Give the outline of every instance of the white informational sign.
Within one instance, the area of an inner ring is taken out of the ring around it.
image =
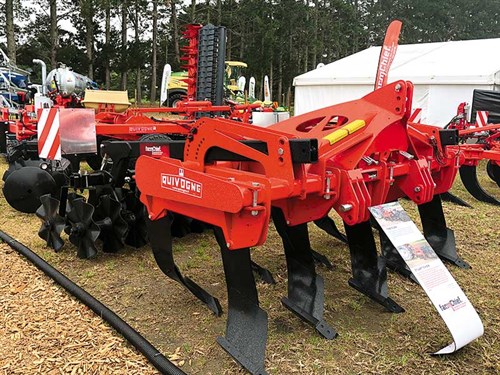
[[[270,88],[269,79],[267,75],[265,75],[264,78],[264,101],[271,101],[271,97]]]
[[[246,84],[246,78],[244,76],[240,76],[238,79],[237,86],[238,84],[238,91],[243,92],[244,92]]]
[[[249,98],[255,99],[255,90],[256,82],[254,77],[251,77],[249,81]]]
[[[161,84],[160,99],[160,106],[163,106],[166,101],[167,101],[168,95],[168,84],[170,79],[171,73],[172,72],[170,64],[165,64],[163,71]]]
[[[477,313],[465,294],[416,226],[398,202],[394,202],[368,208],[408,266],[413,274],[428,296],[446,324],[453,338],[454,342],[433,354],[447,354],[455,352],[483,334],[484,330],[483,325]]]

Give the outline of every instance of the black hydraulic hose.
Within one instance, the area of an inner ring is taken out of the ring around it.
[[[61,286],[72,295],[91,309],[109,324],[124,337],[139,351],[149,360],[151,364],[163,374],[172,375],[186,375],[183,371],[161,354],[157,349],[135,330],[111,310],[95,298],[41,258],[31,250],[4,232],[0,230],[0,238],[8,244],[12,248],[25,257],[39,269]]]

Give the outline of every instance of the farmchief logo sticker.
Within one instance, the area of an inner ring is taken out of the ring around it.
[[[179,168],[178,175],[167,174],[161,173],[161,187],[170,190],[198,198],[202,198],[202,183],[192,180],[188,178],[184,177],[184,168]]]
[[[461,300],[460,296],[455,297],[457,298],[450,299],[447,303],[443,304],[439,304],[439,308],[443,311],[447,310],[451,308],[454,311],[458,310],[463,307],[465,306],[465,302]]]

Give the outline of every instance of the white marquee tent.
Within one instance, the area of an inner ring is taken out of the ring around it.
[[[415,86],[413,108],[422,107],[422,122],[443,126],[455,115],[458,104],[465,101],[471,103],[473,89],[500,90],[500,38],[491,39],[400,45],[389,73],[389,82],[401,79],[412,81]],[[380,51],[380,47],[371,47],[362,51],[298,76],[294,78],[295,94],[295,111],[296,115],[327,106],[359,98],[372,91]]]

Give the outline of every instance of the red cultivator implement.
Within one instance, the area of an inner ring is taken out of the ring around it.
[[[404,273],[403,263],[388,241],[382,241],[385,258],[378,257],[369,219],[368,207],[403,197],[409,198],[418,204],[426,236],[439,255],[461,266],[467,266],[456,255],[453,233],[446,226],[438,194],[449,190],[456,174],[459,155],[447,152],[445,146],[457,131],[432,129],[432,136],[414,129],[408,130],[406,122],[410,112],[413,88],[410,83],[399,81],[384,87],[360,100],[337,105],[296,117],[267,128],[258,128],[228,120],[204,118],[194,123],[181,153],[167,152],[162,157],[140,156],[136,166],[136,182],[149,215],[149,235],[155,257],[164,273],[184,285],[215,312],[221,313],[217,300],[192,281],[183,277],[173,261],[170,228],[172,221],[171,213],[180,213],[213,225],[216,238],[221,248],[228,291],[229,305],[226,336],[218,339],[219,344],[243,366],[253,374],[263,374],[267,328],[267,315],[259,306],[250,257],[250,247],[265,243],[271,217],[283,242],[288,268],[288,296],[281,300],[285,306],[329,340],[337,334],[323,319],[323,279],[316,273],[308,235],[307,222],[323,220],[332,208],[343,218],[350,249],[353,274],[349,284],[392,312],[405,311],[388,296],[386,277],[386,257],[392,267]],[[436,152],[443,157],[438,163]]]

